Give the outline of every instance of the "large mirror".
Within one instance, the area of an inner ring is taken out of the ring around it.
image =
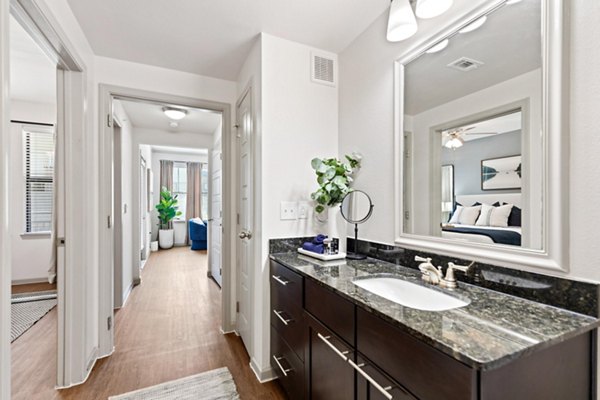
[[[550,152],[560,152],[560,127],[549,116],[550,108],[561,106],[547,100],[552,77],[549,53],[544,52],[551,44],[555,53],[561,42],[548,36],[549,12],[561,2],[549,0],[522,0],[518,1],[496,1],[477,11],[397,62],[398,92],[399,170],[398,212],[399,242],[405,244],[435,243],[482,250],[481,254],[492,255],[504,251],[546,259],[542,263],[564,269],[556,257],[550,255],[549,242],[558,243],[556,231],[549,237],[549,197],[554,186],[547,179],[553,172],[546,168]],[[562,201],[555,199],[553,209]]]

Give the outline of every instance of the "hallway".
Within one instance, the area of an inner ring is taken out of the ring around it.
[[[115,340],[116,348],[113,355],[97,362],[88,381],[83,385],[58,392],[54,391],[55,357],[56,336],[55,329],[49,329],[56,321],[56,310],[52,311],[13,344],[13,399],[85,399],[95,400],[225,366],[230,369],[242,399],[277,399],[284,398],[283,392],[275,381],[260,385],[249,367],[249,358],[239,338],[235,334],[222,335],[219,330],[220,322],[221,296],[217,285],[207,277],[207,252],[192,252],[187,246],[152,253],[142,274],[142,284],[134,289],[123,309],[116,313]]]

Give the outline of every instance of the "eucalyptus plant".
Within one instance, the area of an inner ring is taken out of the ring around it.
[[[311,167],[315,170],[319,187],[316,191],[311,194],[311,198],[316,202],[315,212],[320,213],[324,211],[326,207],[333,207],[341,203],[345,195],[351,191],[351,185],[353,181],[353,174],[360,168],[362,157],[359,153],[354,153],[350,156],[345,154],[346,163],[335,158],[324,158],[326,159],[314,158],[311,162]]]
[[[166,187],[162,187],[160,193],[160,201],[155,207],[158,212],[159,224],[158,222],[159,229],[169,229],[170,223],[174,218],[182,215],[181,211],[178,211],[178,201],[177,199],[178,195],[172,195],[170,191]]]

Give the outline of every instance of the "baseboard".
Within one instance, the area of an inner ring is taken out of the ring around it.
[[[66,389],[80,385],[86,382],[91,374],[92,371],[95,364],[100,357],[98,357],[98,353],[99,349],[95,346],[88,358],[86,365],[87,365],[87,369],[86,374],[82,381],[73,383],[69,385],[65,386],[55,386],[56,390]]]
[[[253,358],[251,358],[250,367],[254,373],[257,379],[261,383],[265,383],[272,380],[277,379],[275,372],[271,366],[261,370],[258,366]]]
[[[36,278],[26,279],[12,280],[11,285],[20,285],[29,284],[44,283],[48,283],[48,277],[45,277],[41,278]]]
[[[127,301],[133,289],[134,285],[133,281],[129,286],[125,292],[123,296],[122,306],[120,307],[125,307]]]

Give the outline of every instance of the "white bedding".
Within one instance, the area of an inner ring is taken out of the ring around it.
[[[470,242],[490,244],[495,244],[493,240],[489,237],[484,235],[453,232],[442,231],[442,237],[445,238],[464,241]],[[459,228],[470,228],[479,229],[494,230],[513,231],[522,234],[522,230],[521,227],[512,226],[506,227],[501,227],[479,226],[471,225],[455,224],[454,227]]]

